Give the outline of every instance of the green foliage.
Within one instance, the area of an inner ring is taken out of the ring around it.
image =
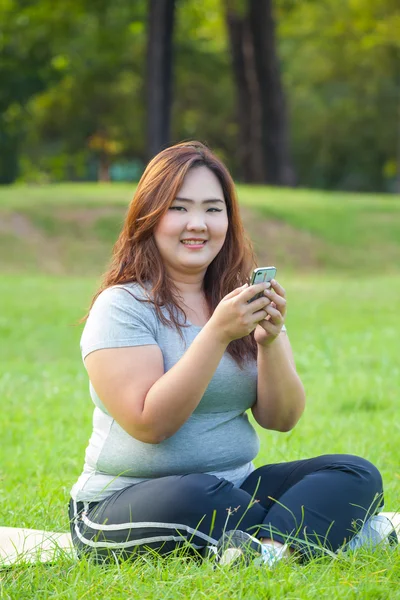
[[[87,177],[85,170],[77,168],[76,155],[81,154],[83,159],[98,157],[104,154],[108,156],[141,155],[143,151],[144,123],[143,104],[141,100],[145,42],[142,3],[128,4],[121,2],[88,4],[84,14],[74,22],[74,31],[64,48],[63,54],[53,58],[63,71],[63,75],[58,84],[49,88],[42,94],[32,98],[29,108],[34,118],[34,126],[27,137],[33,156],[38,143],[45,142],[41,159],[41,169],[48,171],[48,164],[55,151],[65,156],[63,173],[51,172],[54,180],[77,179]]]
[[[320,187],[362,190],[390,190],[393,184],[397,158],[400,94],[400,8],[395,0],[353,0],[327,0],[323,2],[296,2],[289,9],[285,0],[278,0],[281,48],[284,73],[290,106],[295,161],[302,181],[312,182]]]
[[[47,0],[27,4],[21,0],[8,0],[0,4],[0,79],[2,83],[0,91],[0,183],[8,183],[14,180],[18,172],[18,156],[21,151],[21,143],[26,139],[27,130],[31,124],[31,117],[27,105],[30,99],[56,84],[60,77],[61,60],[53,60],[58,54],[63,43],[72,33],[72,22],[82,12],[82,3],[78,0],[69,0],[55,6]]]
[[[5,0],[0,5],[0,113],[0,183],[12,182],[19,175],[21,181],[36,182],[97,179],[98,164],[145,159],[147,2],[68,0],[55,4],[49,0]],[[336,189],[393,191],[399,174],[398,144],[400,92],[400,10],[397,0],[337,0],[313,1],[275,0],[279,49],[290,114],[292,152],[301,186]],[[225,0],[185,0],[176,4],[174,92],[172,141],[195,138],[205,141],[238,173],[236,102],[224,15]],[[228,0],[239,10],[243,10],[245,0]]]
[[[173,137],[175,142],[184,139],[199,139],[207,144],[234,169],[235,165],[235,150],[237,127],[235,120],[235,91],[232,79],[226,29],[219,0],[208,0],[200,3],[193,0],[177,3],[177,15],[175,35],[175,92],[173,112]]]

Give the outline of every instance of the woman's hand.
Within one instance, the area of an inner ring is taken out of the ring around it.
[[[285,320],[286,312],[286,304],[285,291],[281,285],[274,279],[271,282],[271,287],[264,292],[265,296],[269,299],[270,303],[264,308],[266,315],[264,319],[260,321],[255,329],[254,334],[255,341],[261,346],[267,346],[274,341],[281,331]]]
[[[270,304],[270,300],[264,295],[259,298],[249,302],[256,294],[261,294],[265,291],[268,284],[263,282],[249,286],[247,284],[234,290],[224,297],[217,306],[206,327],[211,328],[218,332],[218,336],[223,342],[227,344],[236,339],[241,338],[251,333],[256,328],[258,323],[266,317],[266,308]]]

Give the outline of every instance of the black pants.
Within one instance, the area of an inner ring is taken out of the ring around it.
[[[257,537],[272,538],[281,542],[286,542],[307,558],[321,553],[321,547],[334,552],[353,536],[369,516],[376,513],[383,505],[382,477],[376,467],[366,460],[353,455],[325,455],[305,460],[267,465],[256,469],[238,489],[229,481],[205,474],[192,474],[164,477],[135,484],[115,493],[100,503],[70,502],[69,510],[72,538],[79,555],[89,554],[100,560],[124,558],[153,549],[163,555],[183,545],[203,554],[207,546],[214,545],[225,530],[240,529]]]

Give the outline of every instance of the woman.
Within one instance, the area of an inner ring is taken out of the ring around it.
[[[252,462],[259,450],[258,437],[247,416],[248,409],[262,428],[288,432],[296,425],[305,407],[305,395],[284,325],[286,313],[285,291],[277,281],[249,286],[247,281],[255,262],[250,242],[245,237],[232,179],[223,164],[203,144],[192,142],[179,144],[160,152],[149,164],[138,185],[101,288],[93,300],[81,341],[82,356],[90,379],[90,392],[94,404],[93,431],[86,453],[84,470],[71,492],[70,513],[72,537],[79,554],[90,553],[98,559],[123,558],[152,550],[164,555],[184,545],[204,555],[214,548],[222,564],[257,553],[268,565],[295,550],[303,556],[313,555],[322,547],[334,552],[355,534],[354,523],[361,524],[382,502],[382,479],[377,469],[365,459],[347,455],[330,455],[281,464],[269,464],[255,469]],[[249,302],[260,291],[263,297]]]

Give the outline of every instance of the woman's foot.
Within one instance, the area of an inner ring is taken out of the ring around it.
[[[262,542],[258,539],[241,530],[231,530],[223,534],[212,553],[216,558],[216,563],[221,566],[246,566],[253,564],[258,566],[265,565],[271,567],[284,557],[291,554],[287,544],[279,546],[270,541]],[[382,515],[375,515],[367,520],[360,531],[343,547],[339,551],[352,551],[362,547],[375,547],[379,545],[398,545],[398,539],[393,525],[389,519]]]
[[[288,549],[287,545],[276,545],[266,542],[263,543],[258,539],[240,530],[233,530],[224,533],[218,542],[216,554],[216,563],[221,566],[248,566],[251,564],[258,566],[265,565],[271,567],[288,554]]]
[[[344,552],[357,550],[362,547],[374,548],[379,545],[398,545],[398,540],[397,535],[394,527],[391,521],[384,515],[374,515],[365,522],[359,532],[344,546],[339,550]]]

